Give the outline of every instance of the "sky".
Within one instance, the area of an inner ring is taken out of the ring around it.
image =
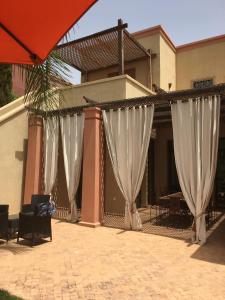
[[[128,31],[132,33],[146,28],[155,26],[160,24],[162,26],[176,46],[202,39],[217,35],[225,34],[225,0],[149,0],[99,0],[79,21],[74,27],[70,35],[70,39],[75,39],[103,30],[117,25],[117,21],[120,17],[126,23],[128,23]],[[79,72],[72,70],[70,82],[76,83],[80,83],[80,76]]]

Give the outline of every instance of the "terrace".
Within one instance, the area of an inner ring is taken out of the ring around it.
[[[104,299],[224,299],[225,249],[225,86],[223,74],[224,51],[222,47],[207,49],[207,53],[213,54],[207,68],[202,68],[207,62],[207,54],[201,62],[202,53],[189,56],[187,70],[175,54],[177,50],[159,25],[155,44],[141,38],[139,43],[126,29],[128,25],[119,20],[117,26],[59,46],[55,49],[65,62],[81,72],[81,85],[53,90],[59,93],[54,110],[26,108],[22,98],[0,109],[0,137],[2,141],[0,151],[2,162],[0,170],[0,190],[4,197],[0,207],[0,237],[6,241],[0,241],[0,299],[2,289],[23,299],[99,300]],[[22,62],[37,63],[43,62],[45,58],[36,51],[32,51],[0,22],[0,33],[7,37],[9,51],[4,49],[0,56],[2,61],[12,61],[16,55]],[[32,9],[29,16],[47,32],[63,22],[49,22],[56,14],[50,14],[48,20],[44,14],[43,23],[32,17],[32,12],[39,12]],[[179,68],[185,75],[188,68],[192,74],[183,80],[185,90],[179,90],[182,85],[176,77],[182,78]],[[208,78],[207,69],[213,66],[221,75]],[[26,37],[38,40],[36,35],[24,33]],[[197,71],[190,63],[192,59],[198,67]],[[12,41],[17,43],[15,47],[10,47]],[[38,44],[44,50],[45,44]],[[51,24],[46,27],[45,20]],[[222,59],[218,59],[220,50]],[[58,5],[57,10],[63,9]]]
[[[225,246],[224,240],[225,220],[223,219],[215,230],[211,233],[207,244],[202,246],[185,243],[181,240],[129,231],[100,227],[95,229],[79,226],[65,222],[53,221],[53,243],[48,242],[31,249],[26,243],[18,245],[14,240],[0,246],[1,266],[0,270],[1,288],[5,289],[12,293],[25,299],[47,299],[51,300],[58,299],[144,299],[148,298],[159,299],[223,299],[225,292],[224,282],[225,264],[224,252]]]

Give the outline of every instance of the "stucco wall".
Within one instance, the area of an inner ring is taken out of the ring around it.
[[[192,88],[192,81],[210,78],[213,78],[215,84],[225,82],[225,41],[207,45],[203,45],[199,47],[178,50],[177,55],[176,71],[177,75],[176,77],[177,85],[177,90]]]
[[[171,91],[176,89],[176,55],[175,51],[171,49],[171,48],[158,31],[154,34],[140,38],[136,37],[140,44],[141,44],[147,49],[151,49],[156,55],[156,57],[152,59],[153,81],[153,83],[165,90],[168,91],[168,83],[172,83]]]
[[[69,88],[62,90],[63,100],[60,104],[61,109],[62,108],[76,106],[81,105],[85,105],[86,103],[82,96],[85,96],[96,101],[101,102],[110,101],[136,97],[149,95],[153,93],[144,86],[140,84],[127,75],[123,75],[89,82]]]
[[[171,48],[162,36],[160,36],[160,87],[168,92],[169,88],[169,83],[173,83],[172,84],[170,91],[176,90],[176,54]]]
[[[125,63],[125,71],[131,69],[135,68],[135,79],[139,82],[146,86],[148,86],[148,70],[147,59],[143,59],[135,62]],[[104,79],[109,77],[108,75],[112,73],[118,72],[118,67],[112,67],[102,70],[91,72],[88,73],[88,82],[96,80]]]
[[[131,77],[127,77],[130,78],[126,81],[125,98],[125,99],[129,99],[131,98],[147,96],[151,94],[153,94],[148,88],[135,80],[134,81]]]
[[[156,56],[156,57],[152,59],[152,73],[153,83],[157,85],[158,86],[160,86],[160,37],[159,33],[156,33],[156,34],[149,36],[143,37],[141,38],[135,37],[141,45],[145,47],[145,49],[151,49],[154,54],[155,52]]]
[[[1,159],[0,168],[0,192],[1,190],[0,204],[9,204],[9,210],[10,214],[18,213],[20,210],[23,194],[25,170],[27,146],[28,132],[28,123],[27,112],[25,111],[21,98],[8,105],[0,109],[0,141],[1,139],[0,154]]]
[[[82,96],[85,96],[99,102],[116,100],[121,99],[125,99],[126,93],[126,76],[117,76],[119,77],[108,78],[106,79],[89,82],[69,88],[67,88],[62,91],[63,99],[60,106],[66,108],[64,107],[69,107],[81,105],[85,105],[86,103]]]

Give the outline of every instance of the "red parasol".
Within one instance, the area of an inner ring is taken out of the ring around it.
[[[0,8],[0,63],[33,64],[41,63],[45,60],[49,53],[62,38],[64,35],[82,16],[97,0],[40,0],[36,1],[28,0],[7,0],[1,1]]]

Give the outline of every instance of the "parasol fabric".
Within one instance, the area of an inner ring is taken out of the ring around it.
[[[62,38],[64,35],[82,16],[97,0],[37,0],[39,1],[23,0],[18,1],[12,0],[5,0],[1,1],[0,14],[0,63],[31,64],[36,64],[41,63],[45,60],[49,53]]]

